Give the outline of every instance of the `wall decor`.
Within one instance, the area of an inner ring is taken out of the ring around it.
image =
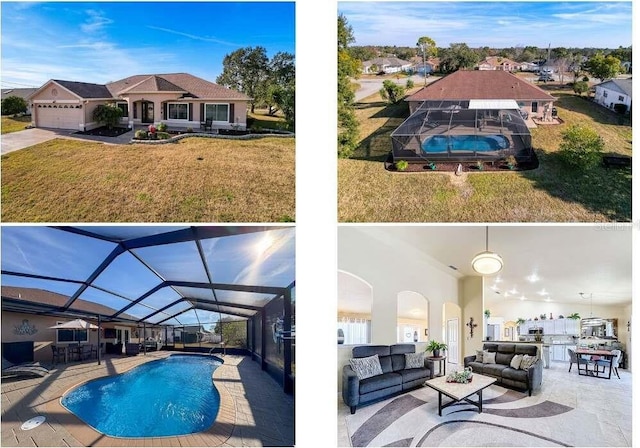
[[[470,331],[470,337],[472,338],[473,336],[474,328],[478,326],[478,325],[474,323],[474,321],[473,317],[470,317],[470,319],[468,323],[466,323],[466,326],[469,327]]]
[[[29,323],[28,319],[23,319],[21,324],[17,325],[14,326],[14,330],[13,333],[17,335],[32,335],[37,333],[38,331],[36,328],[36,326]]]

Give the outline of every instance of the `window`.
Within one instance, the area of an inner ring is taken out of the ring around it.
[[[531,103],[531,109],[532,113],[536,113],[538,110],[538,103],[535,101]]]
[[[117,103],[117,107],[121,109],[122,111],[122,117],[128,117],[128,104],[126,103]]]
[[[78,342],[88,342],[88,330],[64,329],[57,329],[57,343],[66,342],[71,342],[69,343]],[[65,322],[59,321],[57,325],[64,323]]]
[[[365,319],[344,317],[338,320],[338,333],[340,336],[340,329],[344,335],[343,344],[366,344],[371,342],[371,321]]]
[[[620,95],[619,97],[618,95],[618,101],[622,101],[620,102],[624,101],[624,97]]]
[[[605,99],[608,95],[607,91],[603,91],[603,97],[605,97]]]
[[[188,103],[169,103],[168,106],[168,119],[173,120],[188,120]]]
[[[220,122],[229,122],[229,104],[205,104],[205,120],[210,120]]]

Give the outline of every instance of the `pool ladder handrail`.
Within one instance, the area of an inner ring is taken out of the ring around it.
[[[222,356],[226,356],[226,344],[223,342],[221,342],[220,345],[222,349]],[[217,347],[212,347],[209,351],[209,355],[212,355],[213,350]]]

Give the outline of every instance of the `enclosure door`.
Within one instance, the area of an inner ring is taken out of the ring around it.
[[[447,342],[448,349],[449,363],[458,364],[459,360],[458,354],[459,350],[458,342],[459,324],[459,320],[456,318],[447,320]]]

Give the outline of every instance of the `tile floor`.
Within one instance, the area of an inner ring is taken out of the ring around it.
[[[617,435],[617,440],[625,440],[626,444],[615,446],[632,446],[632,376],[630,372],[619,368],[620,380],[614,374],[610,380],[606,379],[578,376],[575,363],[570,374],[568,370],[570,363],[554,362],[549,369],[543,369],[543,386],[534,396],[539,395],[540,400],[546,399],[573,407],[584,412],[589,417],[582,420],[567,422],[566,429],[567,433],[576,436],[574,446],[580,446],[584,445],[580,438],[580,434],[587,431],[586,425],[598,424],[606,430],[605,434]],[[350,415],[349,408],[343,403],[340,392],[338,398],[338,446],[351,446],[346,425],[346,417]],[[448,363],[447,372],[455,371],[457,366]]]
[[[99,367],[95,361],[56,366],[47,377],[14,381],[3,381],[1,397],[1,446],[51,446],[55,447],[74,446],[292,446],[294,442],[294,398],[284,393],[280,385],[260,369],[259,364],[246,357],[228,355],[224,357],[225,364],[215,371],[214,378],[221,396],[221,406],[216,423],[207,431],[189,436],[166,438],[140,439],[115,439],[104,436],[94,431],[60,406],[59,399],[66,390],[82,382],[99,377],[121,373],[143,363],[170,355],[166,352],[154,352],[133,357],[108,357]],[[44,415],[47,419],[45,423],[30,431],[20,430],[22,423],[37,415]]]

